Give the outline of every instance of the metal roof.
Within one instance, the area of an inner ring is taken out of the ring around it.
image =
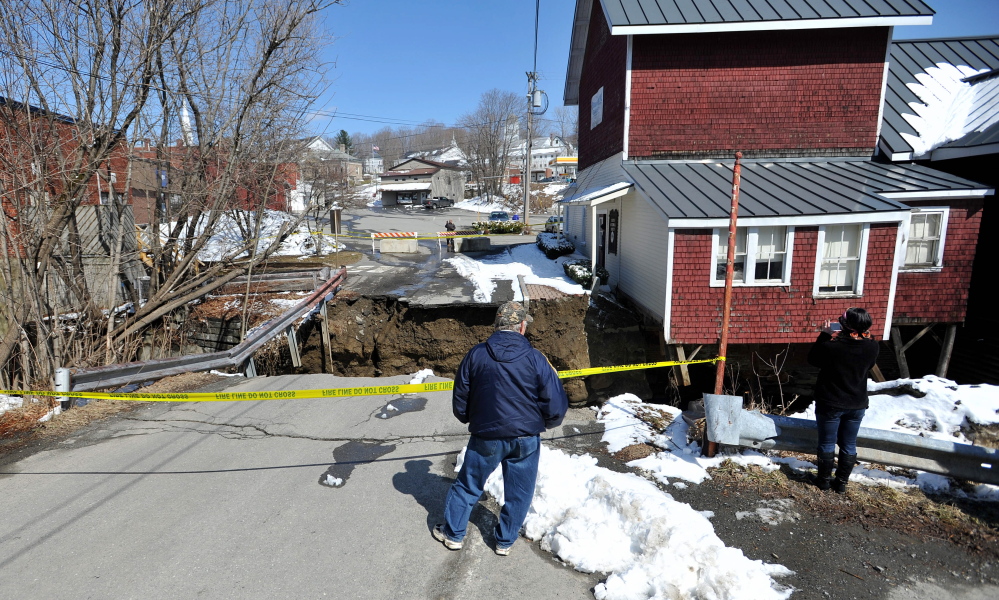
[[[921,0],[577,0],[575,12],[564,96],[564,104],[572,105],[578,104],[578,88],[593,2],[599,3],[612,35],[669,34],[880,26],[931,25],[934,11]]]
[[[693,30],[697,32],[802,27],[804,22],[843,19],[851,22],[843,25],[828,23],[808,23],[808,28],[817,27],[878,25],[884,26],[929,24],[934,11],[920,0],[696,0],[601,0],[613,34],[627,34],[629,29],[643,28],[642,33],[681,33]],[[643,30],[656,27],[655,32]]]
[[[884,195],[903,197],[947,193],[986,195],[992,191],[977,183],[918,165],[883,164],[861,159],[815,161],[742,161],[739,212],[740,217],[778,217],[910,210],[907,206]],[[636,187],[670,219],[728,218],[731,200],[734,161],[678,162],[676,161],[624,162],[623,170]]]
[[[881,150],[892,160],[910,160],[914,158],[928,158],[936,160],[979,154],[999,152],[999,76],[995,72],[999,67],[999,36],[897,41],[892,44],[880,144]],[[945,129],[938,121],[943,117],[953,118],[955,111],[965,112],[959,116],[965,120],[964,128],[944,137],[933,134],[934,125],[939,132]],[[948,110],[940,103],[954,101]],[[950,93],[944,98],[941,92]]]

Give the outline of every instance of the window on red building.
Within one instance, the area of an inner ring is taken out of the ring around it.
[[[932,269],[942,267],[944,233],[947,219],[947,209],[921,209],[911,215],[904,266],[907,269]]]
[[[792,230],[784,226],[766,226],[762,227],[738,227],[736,235],[736,250],[734,262],[734,284],[739,285],[788,285],[790,276],[790,263],[788,250],[791,246]],[[716,229],[714,233],[715,263],[711,281],[711,285],[724,285],[727,259],[728,230]]]
[[[862,294],[863,264],[862,258],[866,241],[866,226],[859,224],[844,224],[842,225],[828,225],[820,228],[819,237],[819,260],[817,282],[815,292],[819,294]]]

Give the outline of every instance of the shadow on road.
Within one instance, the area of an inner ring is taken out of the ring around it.
[[[405,463],[406,471],[393,476],[393,485],[399,492],[410,495],[427,511],[426,525],[428,533],[432,530],[435,524],[443,522],[443,508],[445,497],[453,479],[430,473],[431,462],[427,460],[412,460]],[[480,503],[472,510],[469,523],[477,527],[483,539],[490,539],[497,522],[495,516]]]

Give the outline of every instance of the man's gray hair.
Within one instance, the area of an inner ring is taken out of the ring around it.
[[[519,331],[520,325],[524,321],[531,323],[533,319],[526,309],[520,302],[512,301],[503,304],[498,308],[494,325],[496,330],[502,330]]]

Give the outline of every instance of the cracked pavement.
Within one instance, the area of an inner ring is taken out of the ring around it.
[[[467,438],[467,431],[451,414],[450,391],[414,395],[220,403],[151,403],[128,415],[99,423],[1,470],[0,494],[9,510],[0,511],[0,570],[3,574],[3,595],[22,599],[136,597],[151,599],[203,596],[214,598],[489,598],[521,595],[536,598],[587,598],[600,576],[574,572],[522,538],[510,557],[495,557],[491,548],[497,506],[489,501],[475,509],[465,549],[452,553],[431,538],[430,530],[441,518],[443,500],[454,474],[454,460]],[[373,379],[309,375],[231,380],[228,391],[311,389],[408,383],[409,376]],[[573,411],[564,427],[545,434],[563,448],[597,442],[600,432],[587,411]]]

